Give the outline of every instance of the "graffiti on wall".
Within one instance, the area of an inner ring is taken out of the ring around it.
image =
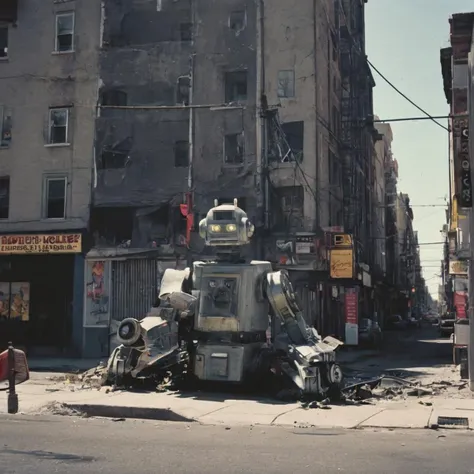
[[[84,326],[93,327],[108,327],[109,323],[109,262],[103,261],[86,261],[86,301]]]

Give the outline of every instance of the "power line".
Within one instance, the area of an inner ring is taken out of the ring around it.
[[[396,118],[386,119],[381,119],[375,120],[372,122],[377,123],[396,122],[413,121],[429,120],[438,119],[448,119],[451,117],[448,115],[443,115],[443,116],[413,117]]]
[[[389,85],[398,93],[410,103],[429,118],[431,120],[446,131],[449,132],[450,130],[439,122],[430,114],[425,110],[419,106],[402,92],[391,82],[371,63],[366,56],[366,61],[373,70]]]

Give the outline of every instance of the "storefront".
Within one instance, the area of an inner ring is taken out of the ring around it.
[[[17,346],[24,347],[30,354],[45,355],[74,354],[73,339],[74,300],[78,295],[78,282],[75,276],[75,269],[78,265],[82,266],[82,233],[57,233],[49,234],[0,235],[0,348],[5,346],[9,340]]]

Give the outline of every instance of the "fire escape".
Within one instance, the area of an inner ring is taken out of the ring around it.
[[[366,183],[366,164],[364,159],[363,136],[366,121],[363,112],[363,100],[361,92],[361,83],[364,79],[365,64],[365,56],[363,50],[363,26],[358,18],[357,11],[359,0],[342,0],[343,8],[341,17],[341,72],[342,90],[341,113],[341,139],[343,162],[344,224],[346,232],[353,234],[356,252],[356,262],[364,261],[363,244],[365,240],[368,221]]]

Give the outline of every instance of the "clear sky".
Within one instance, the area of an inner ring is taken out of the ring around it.
[[[449,109],[443,92],[440,60],[440,49],[449,46],[449,18],[454,13],[474,11],[474,0],[369,0],[366,6],[366,49],[369,60],[385,77],[412,100],[432,115],[448,115]],[[409,194],[414,212],[414,228],[419,231],[419,243],[441,241],[440,229],[445,222],[445,211],[443,207],[415,207],[419,205],[442,205],[448,196],[448,133],[430,121],[394,123],[390,124],[394,135],[393,152],[399,164],[398,191]],[[374,112],[382,119],[421,116],[420,112],[395,91],[374,71],[375,86],[374,93]],[[437,298],[441,257],[442,245],[420,245],[424,277],[432,295]],[[447,121],[440,121],[446,126]]]

